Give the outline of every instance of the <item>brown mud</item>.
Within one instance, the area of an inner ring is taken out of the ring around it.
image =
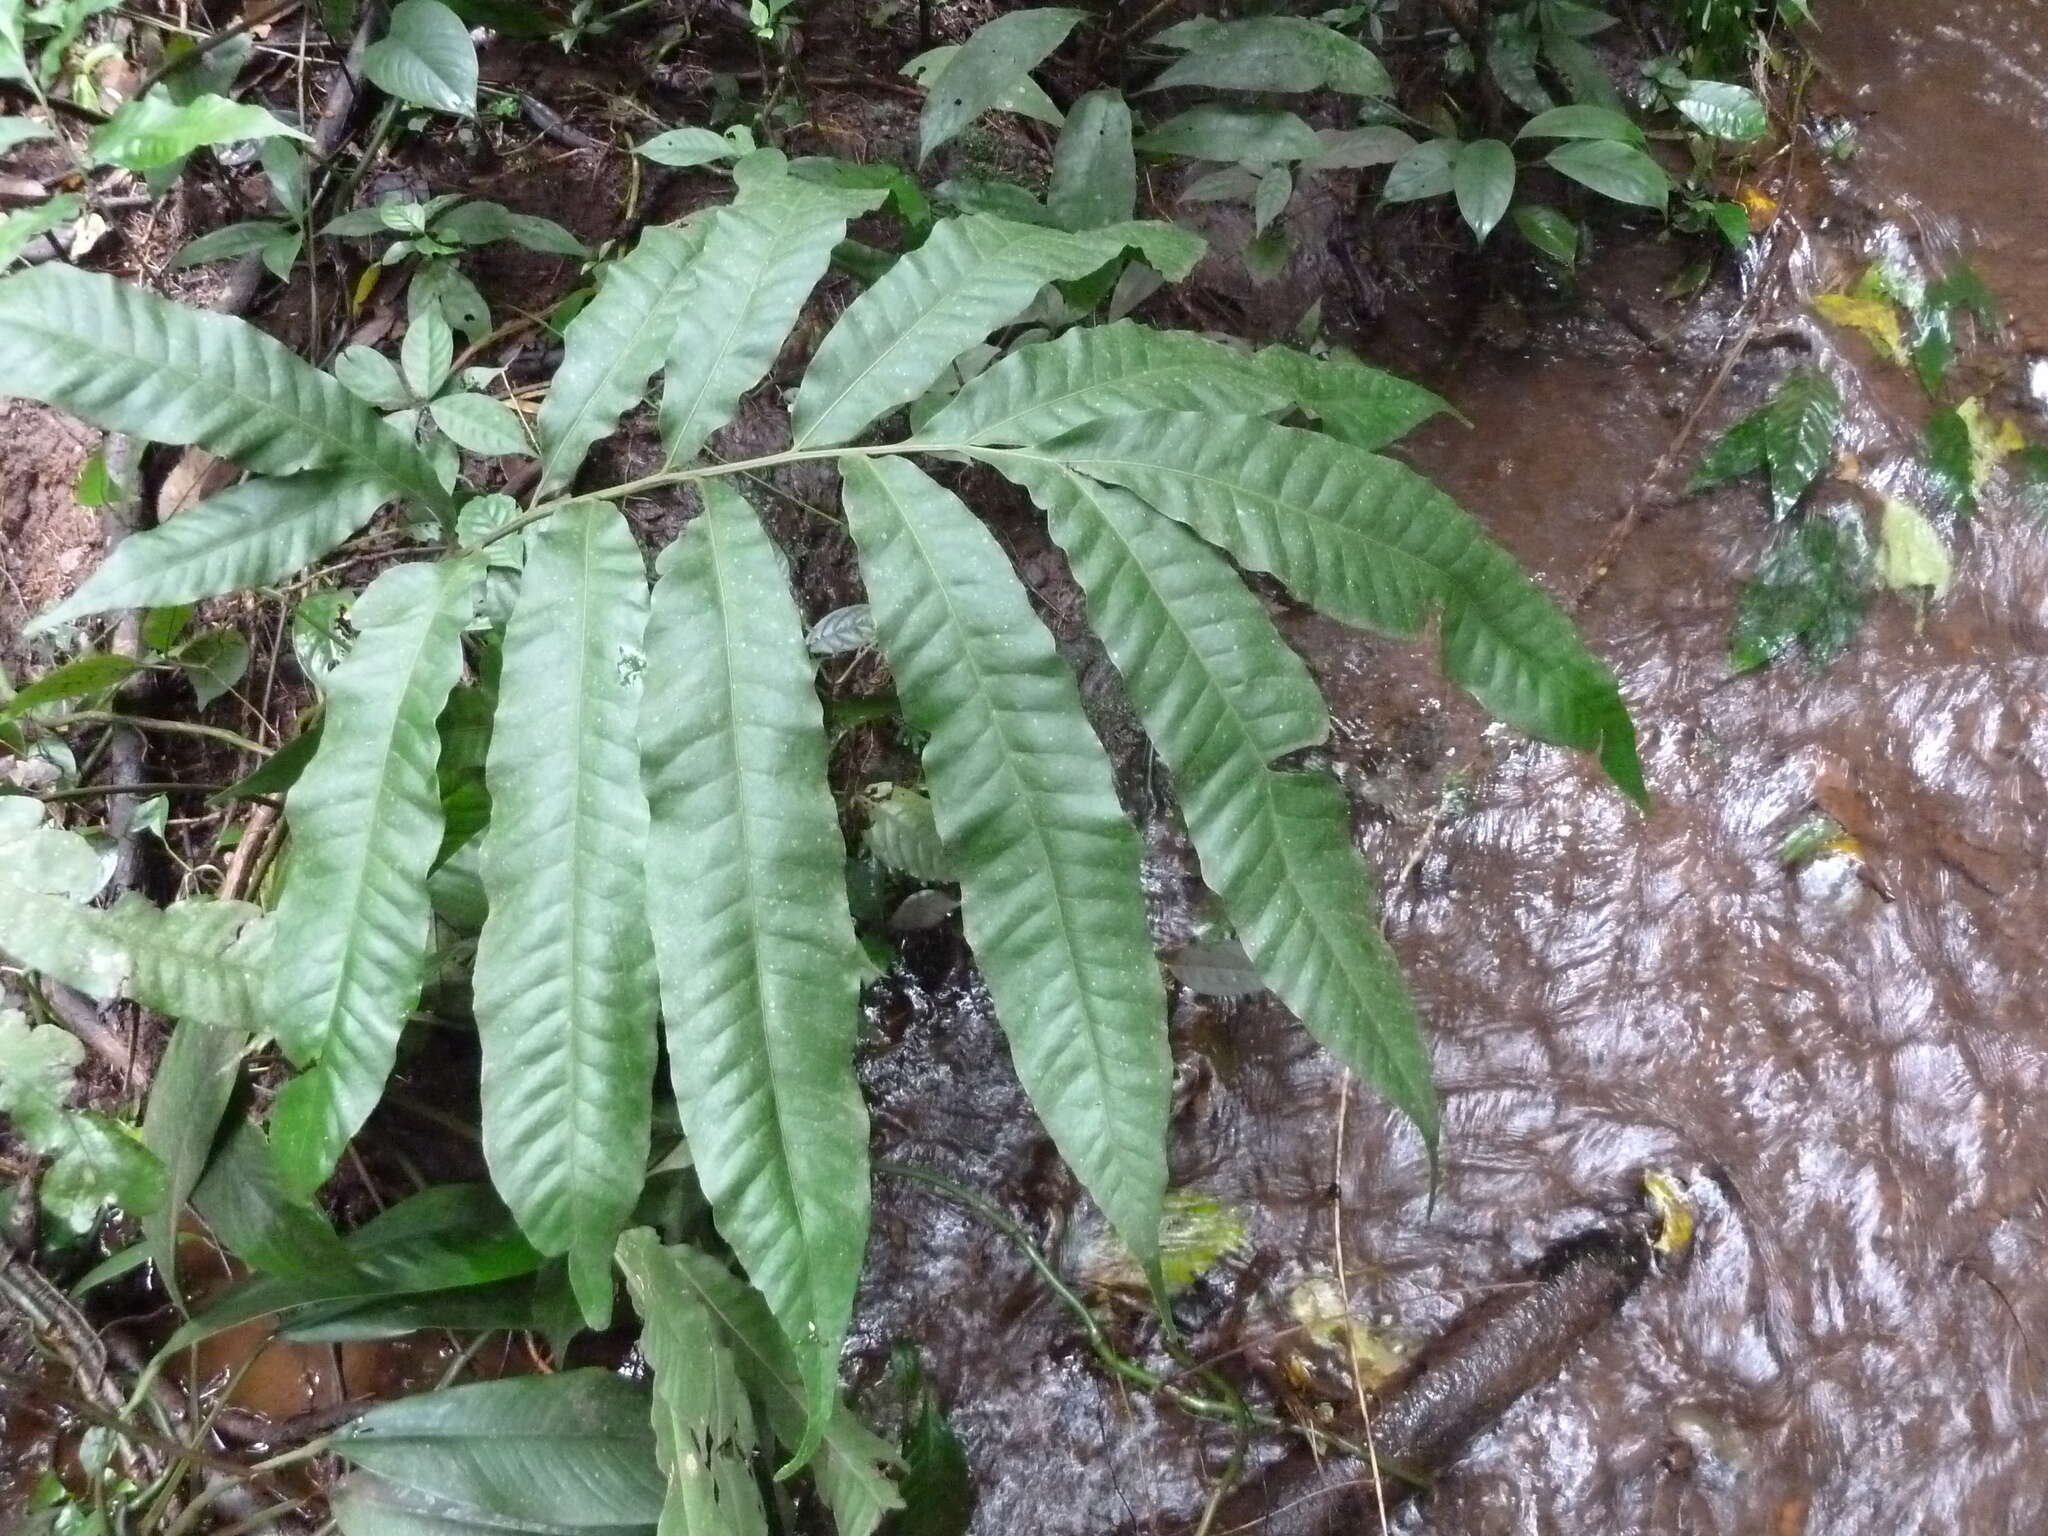
[[[1295,612],[1282,619],[1332,700],[1330,764],[1352,793],[1360,841],[1387,888],[1389,928],[1427,1019],[1445,1108],[1443,1177],[1434,1191],[1420,1144],[1268,1000],[1177,999],[1174,1179],[1242,1208],[1249,1242],[1181,1303],[1191,1344],[1254,1397],[1296,1407],[1291,1297],[1306,1279],[1345,1274],[1352,1314],[1386,1337],[1425,1338],[1631,1196],[1646,1165],[1683,1172],[1704,1219],[1691,1266],[1651,1287],[1477,1442],[1395,1528],[1435,1536],[1552,1532],[2024,1532],[2048,1528],[2047,1359],[2048,1014],[2040,926],[2048,827],[2048,532],[1996,498],[1957,537],[1956,587],[1925,614],[1887,598],[1847,656],[1817,674],[1795,660],[1731,681],[1725,655],[1736,595],[1770,535],[1751,489],[1676,501],[1656,473],[1743,332],[1757,337],[1702,421],[1718,429],[1816,350],[1849,399],[1855,450],[1874,484],[1905,487],[1927,403],[1859,341],[1799,320],[1801,296],[1853,274],[1874,247],[1910,250],[1937,270],[1967,250],[2014,315],[1999,398],[2022,400],[2026,354],[2048,338],[2048,22],[2039,0],[1839,0],[1822,6],[1815,105],[1856,125],[1854,158],[1797,170],[1779,238],[1796,239],[1787,288],[1753,307],[1754,267],[1683,303],[1664,294],[1697,247],[1612,238],[1580,303],[1520,290],[1483,263],[1438,289],[1383,281],[1388,265],[1343,257],[1349,198],[1303,194],[1289,218],[1318,233],[1280,282],[1255,290],[1220,256],[1156,317],[1278,339],[1319,299],[1326,334],[1439,389],[1473,425],[1438,421],[1402,448],[1580,613],[1638,717],[1656,807],[1638,815],[1579,758],[1512,742],[1445,686],[1431,657]],[[1114,1383],[1008,1241],[924,1189],[883,1180],[849,1368],[858,1387],[878,1384],[897,1338],[917,1340],[980,1486],[974,1536],[1185,1533],[1197,1523],[1234,1440]],[[1009,1072],[999,1030],[955,943],[940,933],[909,940],[905,968],[871,994],[864,1066],[880,1158],[933,1166],[990,1193],[1061,1249],[1076,1197]],[[0,647],[96,557],[97,523],[68,494],[92,435],[23,405],[0,408]],[[1099,652],[1074,636],[1074,596],[1028,512],[983,498],[1102,707],[1128,801],[1145,822],[1159,938],[1186,940],[1199,891]],[[859,83],[911,51],[915,6],[877,30],[860,5],[818,6],[809,51],[840,76],[805,101],[807,148],[879,156],[914,136],[915,101]],[[652,171],[634,188],[618,155],[553,145],[478,190],[602,240],[714,194],[711,178]],[[242,1402],[280,1419],[438,1370],[444,1339],[347,1362],[275,1353]],[[1816,800],[1855,824],[1888,902],[1841,860],[1785,873],[1776,846]],[[839,532],[786,504],[775,515],[820,611],[852,598]],[[642,131],[599,69],[518,77],[599,136]],[[478,273],[488,293],[539,309],[574,276],[562,264],[491,253]],[[679,65],[645,89],[666,122],[702,120],[704,84]],[[1234,1510],[1254,1509],[1288,1441],[1259,1437]],[[463,185],[489,157],[449,155],[422,170],[435,192]],[[731,439],[773,441],[779,422],[750,411]],[[290,297],[264,317],[287,335],[304,327]],[[814,470],[783,488],[813,501],[831,494]],[[154,246],[129,262],[130,276],[163,277]],[[1133,1316],[1120,1334],[1136,1350],[1157,1344]]]

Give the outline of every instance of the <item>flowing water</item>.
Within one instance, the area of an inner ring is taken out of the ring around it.
[[[1770,537],[1760,495],[1749,487],[1685,501],[1643,492],[1736,334],[1756,319],[1754,340],[1703,424],[1717,429],[1815,352],[1849,397],[1853,449],[1868,486],[1909,494],[1926,400],[1858,339],[1795,320],[1800,298],[1885,249],[1943,268],[1965,249],[2014,315],[2013,335],[1982,383],[2001,408],[2026,409],[2027,349],[2048,336],[2048,8],[2037,0],[1847,0],[1823,7],[1814,105],[1855,125],[1857,153],[1776,185],[1798,239],[1783,297],[1753,317],[1739,292],[1687,311],[1657,298],[1681,252],[1617,253],[1601,320],[1537,318],[1525,344],[1441,346],[1418,366],[1476,425],[1434,425],[1408,451],[1561,594],[1576,594],[1634,501],[1642,515],[1581,614],[1639,719],[1656,808],[1641,816],[1570,755],[1501,741],[1419,654],[1299,617],[1289,631],[1325,681],[1337,718],[1332,755],[1359,808],[1361,841],[1388,882],[1391,930],[1429,1023],[1445,1108],[1443,1182],[1433,1201],[1417,1139],[1355,1088],[1270,1004],[1192,1000],[1178,1007],[1175,1178],[1245,1205],[1250,1249],[1190,1300],[1190,1327],[1237,1370],[1280,1348],[1289,1287],[1334,1260],[1332,1168],[1354,1309],[1423,1335],[1629,1194],[1646,1165],[1690,1176],[1703,1223],[1691,1265],[1646,1287],[1550,1386],[1528,1396],[1398,1528],[1414,1532],[1992,1533],[2048,1530],[2048,1203],[2048,973],[2041,936],[2048,806],[2048,531],[1996,495],[1955,539],[1956,586],[1925,613],[1888,597],[1847,656],[1818,674],[1793,660],[1732,680],[1725,656],[1736,593]],[[977,1534],[1190,1530],[1230,1443],[1111,1385],[1005,1240],[918,1189],[884,1183],[857,1347],[870,1371],[897,1334],[919,1336],[984,1485]],[[1000,1038],[971,986],[907,988],[878,1011],[870,1075],[885,1156],[933,1163],[1042,1215],[1067,1195],[1015,1092],[987,1069]],[[1787,872],[1778,843],[1816,807],[1836,817],[1864,849]],[[1162,912],[1184,923],[1171,836],[1156,830]]]

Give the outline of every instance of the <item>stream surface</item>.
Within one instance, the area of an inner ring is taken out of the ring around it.
[[[2048,530],[1996,492],[1954,542],[1956,585],[1926,612],[1885,596],[1849,654],[1817,674],[1795,658],[1733,680],[1725,657],[1736,595],[1771,537],[1760,492],[1742,485],[1707,498],[1653,498],[1581,617],[1636,713],[1656,807],[1641,816],[1574,756],[1501,739],[1423,654],[1301,616],[1286,623],[1332,697],[1334,760],[1358,807],[1361,842],[1390,887],[1468,764],[1462,799],[1389,902],[1391,930],[1429,1025],[1445,1109],[1443,1183],[1433,1202],[1418,1140],[1340,1072],[1269,1000],[1181,1000],[1174,1178],[1245,1207],[1250,1249],[1189,1298],[1197,1334],[1244,1366],[1287,1325],[1283,1297],[1300,1275],[1333,1266],[1332,1167],[1354,1311],[1421,1335],[1628,1196],[1646,1164],[1692,1176],[1703,1223],[1691,1265],[1646,1287],[1553,1384],[1524,1399],[1396,1529],[1439,1536],[1534,1532],[1992,1533],[2048,1530],[2048,1205],[2048,972],[2041,935],[2048,814]],[[1821,12],[1815,105],[1855,124],[1858,150],[1786,206],[1801,231],[1786,287],[1702,428],[1717,431],[1813,353],[1843,387],[1866,481],[1908,495],[1927,400],[1854,336],[1813,325],[1778,336],[1818,286],[1842,286],[1881,248],[1943,268],[1966,250],[2014,317],[1988,393],[2020,412],[2027,350],[2048,337],[2048,6],[2036,0],[1836,0]],[[977,1536],[1187,1532],[1230,1443],[1113,1386],[1007,1242],[916,1188],[884,1182],[855,1348],[870,1378],[895,1336],[918,1337],[982,1484]],[[1543,320],[1520,347],[1440,347],[1435,359],[1364,351],[1424,377],[1473,421],[1427,428],[1405,450],[1562,595],[1574,595],[1746,322],[1742,293],[1681,309],[1656,298],[1684,253],[1614,251],[1616,297],[1669,337],[1660,351],[1604,321]],[[1041,1215],[1068,1193],[1013,1084],[987,1068],[1002,1046],[984,1002],[965,979],[902,989],[877,1009],[868,1068],[883,1156],[934,1164]],[[1778,843],[1818,804],[1860,839],[1867,864],[1836,855],[1787,873]],[[1165,936],[1188,919],[1172,836],[1153,831]]]

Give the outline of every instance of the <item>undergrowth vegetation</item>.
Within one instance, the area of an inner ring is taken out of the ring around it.
[[[1324,1048],[1412,1122],[1433,1165],[1439,1124],[1426,1050],[1337,781],[1303,759],[1331,730],[1324,698],[1270,614],[1271,591],[1350,626],[1437,646],[1446,680],[1518,732],[1591,755],[1622,795],[1647,802],[1628,710],[1562,609],[1445,493],[1384,450],[1447,407],[1429,391],[1342,354],[1245,344],[1128,317],[1204,257],[1203,240],[1148,213],[1147,171],[1182,158],[1207,166],[1178,196],[1247,206],[1254,272],[1285,259],[1285,216],[1302,177],[1387,167],[1379,205],[1448,196],[1481,242],[1505,218],[1555,264],[1581,259],[1581,191],[1747,241],[1748,212],[1706,190],[1713,156],[1770,131],[1755,91],[1689,71],[1736,67],[1720,44],[1656,57],[1623,92],[1588,43],[1616,18],[1565,0],[1498,8],[1480,35],[1442,37],[1449,75],[1492,84],[1419,115],[1397,110],[1371,12],[1184,19],[1147,40],[1150,82],[1054,105],[1031,74],[1088,19],[1078,10],[1017,10],[921,58],[920,162],[999,111],[1058,121],[1047,186],[784,152],[759,122],[672,126],[639,144],[647,163],[729,178],[729,194],[605,246],[462,189],[356,202],[313,137],[264,106],[233,101],[233,38],[168,58],[137,96],[101,112],[67,83],[95,5],[0,2],[0,76],[98,117],[82,154],[41,115],[2,120],[5,148],[59,138],[77,185],[0,225],[0,265],[62,228],[73,258],[108,167],[165,191],[191,156],[251,145],[268,201],[181,249],[178,269],[234,259],[289,281],[335,241],[367,242],[355,296],[406,281],[402,340],[297,353],[254,324],[54,259],[0,279],[0,387],[116,434],[79,489],[94,504],[137,496],[112,444],[200,449],[240,475],[126,539],[31,631],[52,663],[0,703],[0,743],[63,780],[56,794],[0,797],[0,946],[23,985],[0,1019],[0,1109],[45,1168],[27,1221],[50,1244],[133,1230],[77,1289],[149,1267],[181,1314],[121,1411],[140,1417],[181,1352],[259,1318],[304,1341],[517,1329],[553,1342],[630,1324],[647,1377],[590,1368],[451,1387],[383,1403],[277,1459],[343,1458],[331,1512],[342,1531],[767,1530],[776,1498],[756,1469],[804,1470],[841,1536],[870,1536],[901,1503],[898,1454],[840,1402],[840,1368],[869,1234],[869,1125],[855,1066],[863,987],[892,961],[848,853],[956,894],[961,924],[1035,1113],[1160,1303],[1187,1277],[1165,1153],[1175,1071],[1134,826],[1071,669],[983,511],[1021,491],[1066,562],[1244,961]],[[248,770],[216,802],[282,813],[281,853],[165,904],[110,884],[109,836],[65,810],[92,770],[69,746],[83,726],[195,735]],[[483,1183],[434,1183],[344,1233],[329,1215],[337,1181],[401,1060],[474,1030]],[[290,640],[310,701],[275,749],[215,726],[138,718],[137,681],[180,676],[203,706],[243,680],[251,647],[205,605],[249,591],[291,595]],[[362,35],[361,75],[384,94],[377,142],[403,111],[473,121],[482,107],[470,8],[407,0]],[[90,1472],[92,1504],[138,1529],[192,1530],[226,1490],[165,1428],[124,1436],[118,1414]],[[576,292],[539,319],[561,350],[542,391],[472,361],[502,327],[463,261],[498,244],[578,264]],[[831,470],[863,597],[806,625],[789,556],[750,498],[797,465]],[[70,1105],[85,1053],[60,1022],[71,992],[175,1019],[138,1123]],[[1803,374],[1713,453],[1702,485],[1766,468],[1780,515],[1804,494],[1834,444],[1828,385]],[[915,752],[915,784],[836,784],[820,660],[873,652],[894,686],[869,712]],[[908,1482],[958,1457],[908,1371]],[[197,1302],[180,1264],[194,1216],[243,1277]],[[749,400],[787,408],[782,445],[732,458],[714,450]],[[656,456],[608,484],[593,463],[651,405]],[[747,26],[779,51],[800,7],[755,0]],[[1340,100],[1352,121],[1320,129],[1270,96]],[[565,45],[617,23],[583,7],[552,29]],[[834,267],[863,285],[837,312],[814,297]],[[1816,632],[1773,617],[1757,655]],[[344,562],[375,573],[357,593],[332,581]]]

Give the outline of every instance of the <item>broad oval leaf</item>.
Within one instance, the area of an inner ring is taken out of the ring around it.
[[[1595,753],[1616,784],[1639,803],[1646,798],[1632,724],[1611,674],[1584,646],[1564,613],[1451,499],[1410,468],[1327,437],[1246,417],[1229,424],[1187,413],[1153,412],[1101,419],[1033,451],[1128,490],[1228,552],[1242,566],[1276,575],[1301,600],[1343,621],[1403,637],[1414,636],[1439,608],[1442,656],[1448,674],[1501,719],[1542,739]],[[1007,450],[976,449],[993,463]]]
[[[730,422],[742,396],[766,376],[810,293],[824,273],[850,219],[880,205],[888,194],[882,189],[843,189],[793,177],[777,151],[760,151],[735,167],[736,198],[707,217],[690,303],[679,313],[668,348],[660,415],[666,463],[673,466],[694,458],[713,434]]]
[[[1761,412],[1761,452],[1769,471],[1774,516],[1787,516],[1832,460],[1842,417],[1842,398],[1837,385],[1821,370],[1806,367],[1790,373]]]
[[[1453,187],[1461,216],[1482,244],[1506,212],[1513,195],[1517,170],[1513,152],[1507,144],[1497,139],[1481,139],[1462,144],[1452,167]]]
[[[1296,114],[1273,108],[1211,103],[1189,109],[1144,135],[1135,146],[1144,153],[1258,166],[1313,159],[1324,147],[1313,128]]]
[[[683,127],[658,134],[637,146],[634,152],[658,164],[675,168],[690,168],[734,159],[741,151],[730,138],[709,128]]]
[[[388,497],[388,487],[347,471],[327,471],[249,479],[197,504],[154,527],[128,536],[74,594],[37,619],[31,630],[48,630],[95,612],[181,604],[281,580],[336,547],[365,525]]]
[[[1321,23],[1293,17],[1267,16],[1217,23],[1185,35],[1193,43],[1184,56],[1145,87],[1146,91],[1192,86],[1234,90],[1298,93],[1326,89],[1357,96],[1390,95],[1393,83],[1377,58],[1360,43]]]
[[[843,843],[826,779],[826,738],[801,622],[773,546],[739,493],[715,481],[705,483],[705,510],[666,556],[653,601],[641,742],[652,820],[647,863],[656,896],[650,912],[678,1111],[718,1228],[767,1299],[802,1366],[814,1432],[827,1417],[867,1239],[866,1115],[852,1067],[860,960],[845,896]]]
[[[1223,414],[1278,412],[1293,404],[1293,391],[1267,374],[1261,363],[1226,346],[1186,332],[1159,331],[1132,321],[1120,321],[1101,326],[1071,328],[1052,340],[1016,349],[970,382],[928,421],[916,440],[936,445],[980,443],[1014,444],[1044,441],[1096,417],[1152,408]]]
[[[615,430],[621,417],[641,400],[647,382],[669,350],[686,305],[695,297],[696,262],[709,226],[705,220],[684,229],[660,226],[648,229],[631,252],[606,268],[596,294],[566,328],[563,360],[537,415],[536,426],[543,466],[541,489],[559,488],[571,481],[592,445]]]
[[[435,724],[461,669],[461,635],[472,617],[479,561],[402,564],[381,574],[352,606],[355,646],[327,678],[327,717],[319,748],[286,799],[292,841],[291,863],[275,917],[267,1021],[287,1055],[305,1071],[281,1092],[272,1114],[274,1148],[286,1189],[301,1194],[317,1187],[381,1096],[404,1024],[424,981],[430,921],[426,879],[442,840],[442,814],[436,780],[439,740]]]
[[[1338,1060],[1362,1075],[1414,1121],[1434,1153],[1438,1111],[1418,1022],[1378,923],[1370,873],[1351,842],[1349,810],[1336,783],[1322,774],[1271,771],[1271,760],[1326,739],[1328,722],[1315,684],[1252,594],[1226,564],[1191,534],[1116,487],[1096,483],[1061,466],[1022,459],[1003,464],[1048,512],[1051,535],[1067,553],[1087,598],[1089,617],[1126,682],[1132,702],[1175,780],[1205,882],[1216,892],[1259,974]]]
[[[642,1228],[624,1234],[618,1242],[618,1262],[643,1325],[638,1346],[654,1376],[652,1417],[656,1459],[667,1482],[661,1530],[691,1536],[766,1536],[767,1524],[751,1462],[757,1443],[753,1408],[716,1320],[692,1290],[678,1250],[663,1249],[652,1229]]]
[[[285,230],[285,226],[273,219],[230,224],[214,230],[189,242],[178,250],[170,263],[173,268],[183,268],[238,257],[266,248]]]
[[[393,1484],[477,1511],[490,1522],[578,1528],[653,1523],[662,1515],[663,1481],[656,1463],[649,1390],[607,1370],[592,1368],[487,1382],[399,1398],[365,1411],[333,1436],[333,1451]]]
[[[402,0],[393,10],[384,36],[363,53],[363,72],[375,86],[404,102],[460,116],[474,116],[478,73],[476,50],[463,19],[440,0]]]
[[[942,221],[920,249],[903,258],[847,309],[821,344],[792,405],[792,431],[797,448],[827,447],[850,441],[881,415],[922,395],[961,351],[1022,312],[1047,282],[1085,277],[1134,244],[1170,279],[1185,275],[1201,252],[1200,243],[1167,226],[1139,221],[1081,233],[1063,232],[981,215]]]
[[[1615,201],[1664,211],[1671,189],[1670,175],[1646,153],[1633,145],[1602,139],[1586,139],[1563,145],[1546,155],[1546,162],[1560,173]]]
[[[1711,137],[1744,143],[1761,138],[1769,132],[1769,117],[1763,103],[1754,91],[1738,84],[1713,81],[1693,81],[1673,103],[1680,114]]]
[[[676,1247],[668,1250],[678,1276],[716,1321],[743,1381],[761,1404],[770,1429],[784,1447],[795,1450],[806,1435],[808,1414],[805,1384],[764,1302],[718,1260],[694,1248]],[[904,1506],[885,1469],[896,1462],[891,1451],[842,1403],[835,1407],[810,1468],[822,1499],[831,1511],[837,1536],[873,1536],[889,1513]]]
[[[472,453],[488,456],[530,455],[534,450],[526,432],[523,416],[498,399],[477,393],[454,392],[433,400],[427,408],[436,426],[456,445]]]
[[[1047,199],[1049,211],[1060,226],[1070,230],[1086,230],[1133,218],[1136,204],[1136,167],[1132,141],[1132,115],[1120,92],[1099,89],[1080,97],[1068,114],[1056,148]]]
[[[0,281],[0,381],[8,392],[54,405],[107,428],[163,443],[197,445],[261,474],[283,475],[314,468],[349,469],[438,512],[450,509],[450,499],[427,458],[334,380],[244,320],[185,307],[106,277],[53,263]]]
[[[1390,125],[1374,125],[1352,130],[1318,130],[1319,151],[1302,168],[1308,171],[1364,168],[1395,163],[1416,146],[1416,140],[1400,129]]]
[[[1116,800],[1108,762],[1082,711],[1076,685],[992,535],[960,502],[905,459],[842,459],[846,509],[885,652],[910,722],[929,736],[923,762],[940,831],[959,866],[966,934],[989,986],[1021,1080],[1062,1154],[1133,1253],[1145,1264],[1155,1258],[1166,1174],[1164,1138],[1173,1069],[1165,1031],[1164,988],[1146,928],[1136,833]]]
[[[490,908],[477,944],[475,1011],[483,1055],[483,1148],[495,1183],[530,1242],[544,1253],[565,1253],[589,1325],[603,1328],[610,1315],[612,1246],[640,1195],[655,1052],[655,987],[641,854],[647,840],[647,806],[636,748],[648,579],[631,526],[607,501],[566,505],[532,538],[506,638],[485,776],[493,809],[483,840],[483,886]]]
[[[1646,142],[1642,129],[1624,113],[1606,107],[1584,104],[1569,104],[1542,112],[1523,125],[1516,135],[1517,139],[1544,138],[1607,140],[1640,146]]]
[[[488,913],[478,944],[472,989],[482,1053],[482,1132],[494,1184],[540,1253],[568,1253],[575,1289],[592,1328],[607,1326],[612,1296],[611,1252],[639,1194],[648,1153],[656,999],[642,857],[649,822],[636,744],[648,595],[643,559],[629,524],[609,502],[577,502],[561,510],[530,540],[517,600],[506,631],[486,775],[492,809],[481,852]]]
[[[95,130],[90,144],[94,164],[114,164],[139,173],[170,166],[199,147],[282,136],[305,140],[307,136],[281,121],[262,107],[206,93],[180,105],[154,91],[119,108],[112,118]]]
[[[926,158],[976,118],[995,107],[1087,17],[1084,11],[1067,8],[1041,8],[1007,12],[982,25],[947,63],[931,86],[920,116],[920,160]]]
[[[1426,199],[1451,193],[1454,185],[1454,166],[1460,147],[1456,140],[1439,138],[1418,143],[1392,165],[1381,195],[1383,203],[1396,203]]]

